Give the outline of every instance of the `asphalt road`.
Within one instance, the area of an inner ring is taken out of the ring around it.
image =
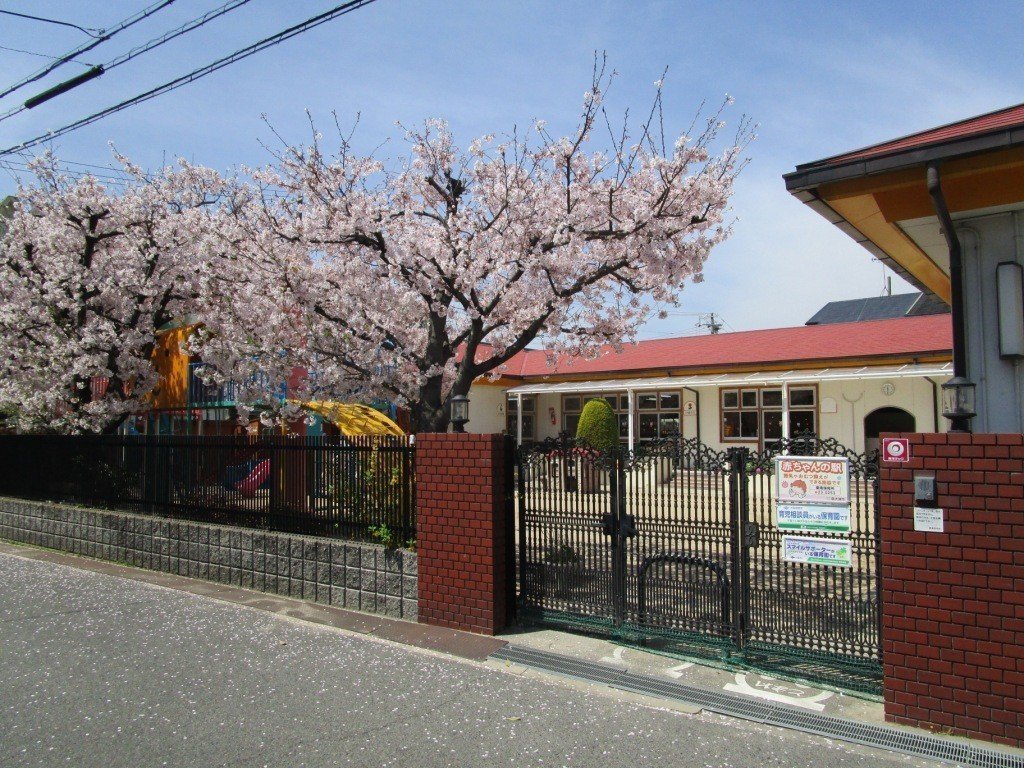
[[[200,596],[64,566],[0,554],[0,766],[146,767],[151,766],[514,766],[696,766],[767,767],[924,766],[924,761],[708,714],[691,715],[638,703],[625,694],[595,692],[556,678],[539,679],[302,622]]]

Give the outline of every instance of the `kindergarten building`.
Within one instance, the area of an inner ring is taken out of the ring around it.
[[[879,433],[903,431],[946,431],[941,412],[940,386],[951,377],[951,326],[944,306],[919,293],[828,304],[804,326],[653,340],[624,346],[620,352],[608,347],[596,359],[553,358],[542,350],[528,350],[511,359],[497,382],[477,381],[470,393],[470,418],[466,431],[481,433],[506,431],[522,444],[575,433],[582,407],[590,399],[605,398],[619,417],[621,442],[631,447],[660,438],[681,435],[720,450],[740,445],[759,451],[783,437],[812,432],[859,452],[876,448]]]

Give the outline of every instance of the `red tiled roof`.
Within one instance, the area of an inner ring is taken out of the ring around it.
[[[1024,126],[1024,103],[919,132],[819,161],[823,165],[835,165],[855,160],[868,158],[979,135],[1018,126]]]
[[[951,348],[951,327],[949,314],[871,321],[795,327],[643,341],[625,347],[618,353],[608,346],[599,357],[590,360],[562,358],[555,367],[548,364],[548,354],[541,350],[528,350],[511,358],[504,372],[507,376],[534,377],[555,374],[605,374],[690,368],[788,363],[948,352]]]

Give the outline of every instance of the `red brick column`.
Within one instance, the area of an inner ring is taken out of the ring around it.
[[[881,472],[882,528],[884,697],[887,720],[960,734],[1016,746],[1024,746],[1024,434],[909,434],[911,460],[905,464],[883,463]],[[946,512],[943,533],[914,531],[913,517],[914,470],[934,471],[938,488],[938,506]]]
[[[501,435],[427,433],[416,436],[416,489],[419,622],[493,635],[506,625],[509,606],[507,592],[512,576],[508,572],[508,547],[513,546],[508,524],[511,511],[506,499],[506,438]]]

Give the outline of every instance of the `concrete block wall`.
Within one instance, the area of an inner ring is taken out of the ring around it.
[[[512,444],[503,435],[424,433],[416,437],[417,492],[417,552],[419,559],[419,622],[493,635],[506,625],[511,607],[508,591],[514,577],[509,559],[512,548],[511,510],[506,493],[506,462]]]
[[[882,464],[881,472],[881,514],[884,694],[886,719],[1024,748],[1024,434],[933,434],[899,435],[910,439],[910,462]],[[920,471],[935,472],[939,507],[944,510],[944,531],[940,532],[914,531],[914,473]]]
[[[0,498],[0,538],[136,566],[315,602],[413,620],[417,618],[417,556],[415,552],[341,540],[223,526],[52,503]]]

